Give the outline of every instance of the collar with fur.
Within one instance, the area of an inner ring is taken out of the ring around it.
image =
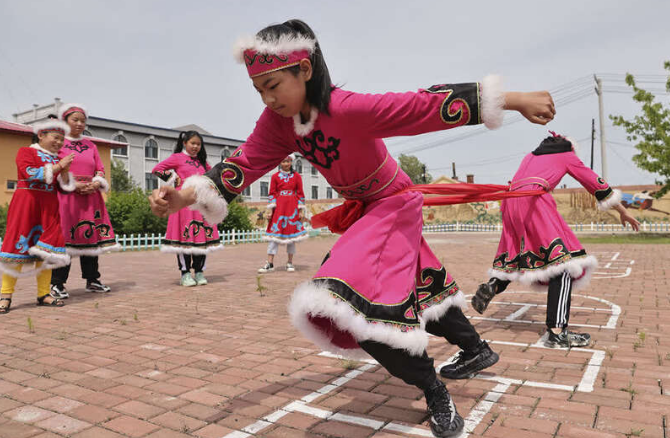
[[[54,153],[47,150],[42,147],[37,143],[35,143],[30,145],[31,148],[39,150],[43,152],[52,156],[57,157],[58,155],[58,153]]]
[[[314,128],[315,123],[319,113],[316,108],[312,108],[310,112],[310,116],[309,120],[305,123],[301,123],[301,118],[300,113],[293,116],[294,130],[297,135],[302,137],[308,135]]]

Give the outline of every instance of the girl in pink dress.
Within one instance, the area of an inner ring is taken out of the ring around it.
[[[588,255],[578,239],[559,213],[551,192],[566,174],[570,175],[595,197],[601,210],[615,208],[619,213],[622,224],[629,223],[637,232],[639,224],[620,204],[621,194],[619,190],[614,190],[599,176],[583,164],[574,151],[574,145],[570,140],[552,133],[535,150],[524,158],[510,185],[510,190],[534,187],[543,189],[547,192],[541,196],[507,199],[501,203],[503,230],[497,253],[489,273],[491,278],[488,283],[480,285],[471,302],[476,311],[482,313],[496,294],[503,292],[511,281],[518,281],[525,285],[548,291],[545,345],[549,347],[577,347],[590,345],[590,335],[586,333],[575,333],[568,331],[571,291],[587,286],[593,271],[597,265],[596,257]]]
[[[432,432],[439,437],[458,435],[465,425],[443,383],[436,376],[432,359],[427,356],[428,332],[449,339],[459,338],[463,349],[485,349],[478,335],[460,310],[466,303],[456,283],[422,237],[422,194],[406,190],[412,183],[386,149],[382,138],[411,135],[483,123],[492,129],[501,125],[503,109],[516,109],[532,121],[544,124],[554,117],[553,101],[548,93],[503,93],[495,77],[487,77],[482,83],[442,84],[406,93],[360,94],[333,87],[322,52],[312,30],[303,21],[293,20],[263,29],[255,36],[239,41],[236,58],[245,65],[254,87],[267,107],[262,113],[252,134],[232,155],[203,176],[190,177],[180,192],[164,186],[149,198],[155,213],[163,216],[188,205],[202,212],[206,219],[216,224],[226,216],[226,206],[248,185],[277,166],[290,153],[299,151],[354,208],[349,213],[351,226],[341,236],[312,280],[297,286],[288,309],[294,325],[321,349],[359,358],[368,352],[393,375],[422,389],[426,395]]]
[[[171,215],[168,220],[166,235],[160,250],[166,252],[176,253],[181,276],[180,285],[187,287],[198,285],[207,285],[207,280],[203,273],[206,262],[206,254],[222,248],[218,231],[216,224],[211,224],[204,220],[200,212],[184,208]],[[155,175],[164,181],[173,183],[179,191],[184,180],[193,175],[201,175],[211,168],[207,161],[207,155],[202,136],[196,131],[180,132],[174,152],[171,156],[156,165],[152,170]],[[195,278],[190,275],[193,268]]]
[[[309,237],[303,223],[305,208],[305,199],[301,175],[293,171],[292,164],[294,158],[292,153],[280,162],[280,171],[274,174],[271,179],[268,197],[268,224],[264,240],[269,241],[268,248],[268,258],[266,264],[257,271],[263,273],[274,271],[274,257],[278,251],[279,244],[286,245],[288,257],[286,268],[287,272],[294,272],[293,258],[296,252],[296,243]]]
[[[90,292],[107,293],[111,288],[100,281],[98,256],[103,253],[120,250],[120,246],[116,242],[115,236],[102,194],[109,190],[109,184],[105,178],[105,170],[96,146],[90,139],[81,136],[86,126],[87,112],[81,104],[66,104],[59,110],[59,118],[70,126],[70,135],[66,137],[63,147],[60,152],[60,158],[73,153],[75,157],[70,170],[75,176],[76,188],[73,193],[59,193],[61,225],[68,254],[72,256],[79,256],[82,274],[82,278],[86,279],[86,290]],[[64,299],[70,297],[65,287],[69,274],[71,263],[54,271],[51,279],[51,293]]]

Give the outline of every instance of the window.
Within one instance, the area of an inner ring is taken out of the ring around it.
[[[145,143],[145,156],[146,158],[157,159],[158,157],[158,144],[155,139],[151,138],[149,138]]]
[[[303,167],[302,163],[300,159],[296,159],[294,162],[293,167],[295,171],[296,172],[300,174],[304,173],[303,172]]]
[[[85,136],[92,137],[92,135],[90,131],[85,129],[82,131],[82,135]]]
[[[225,147],[221,150],[220,157],[221,155],[221,161],[222,161],[226,158],[230,157],[231,156],[231,152],[229,148]]]
[[[127,156],[128,154],[128,145],[113,149],[112,152],[113,155],[122,156]],[[122,134],[116,134],[111,140],[123,143],[128,143],[127,138]]]
[[[312,186],[312,199],[318,199],[318,186]]]
[[[6,185],[6,190],[15,190],[17,185],[17,181],[15,180],[7,180]]]
[[[267,197],[269,193],[269,183],[264,181],[261,181],[260,184],[260,196],[263,197]]]
[[[327,187],[326,189],[327,193],[326,196],[328,199],[332,199],[333,198],[333,194],[332,187]]]
[[[318,172],[317,168],[313,165],[311,167],[311,175],[316,176],[318,176]]]
[[[158,188],[158,180],[156,176],[149,172],[148,172],[146,173],[145,174],[145,189],[148,190],[153,190]]]
[[[251,197],[251,186],[248,186],[242,191],[242,195],[247,197]]]

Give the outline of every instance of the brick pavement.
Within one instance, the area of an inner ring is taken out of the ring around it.
[[[427,436],[425,404],[419,391],[391,377],[379,366],[324,357],[287,322],[286,304],[294,286],[313,274],[335,237],[311,239],[299,245],[295,274],[281,270],[286,255],[278,255],[279,272],[262,276],[263,297],[258,291],[256,270],[264,260],[265,244],[248,244],[228,248],[207,258],[208,286],[187,289],[179,287],[175,256],[156,252],[117,253],[101,258],[103,278],[115,291],[105,296],[85,293],[76,261],[69,287],[72,297],[62,309],[34,307],[34,279],[20,279],[11,312],[0,317],[0,438],[46,438],[68,436],[79,438],[160,437],[370,437]],[[670,437],[670,341],[662,336],[670,334],[670,245],[591,245],[586,248],[599,254],[603,271],[613,277],[632,269],[626,277],[594,279],[589,289],[575,293],[571,323],[601,326],[587,329],[596,340],[591,352],[550,350],[533,347],[544,326],[521,321],[543,322],[542,295],[528,293],[516,285],[484,316],[503,320],[523,307],[517,321],[472,320],[484,338],[494,340],[502,359],[485,378],[447,382],[462,416],[470,418],[474,436],[492,437]],[[447,234],[426,236],[466,293],[474,290],[496,250],[496,235]],[[458,351],[439,339],[431,339],[429,353],[440,363]],[[614,329],[605,328],[612,315],[610,306],[593,298],[609,301],[622,308]],[[592,376],[593,391],[575,390],[588,376]]]

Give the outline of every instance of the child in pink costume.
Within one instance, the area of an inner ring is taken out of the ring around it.
[[[208,284],[204,274],[207,253],[223,248],[216,224],[211,224],[204,220],[200,212],[184,208],[169,216],[165,238],[160,251],[176,253],[181,276],[180,284],[187,287]],[[207,162],[207,155],[202,136],[196,131],[180,132],[177,144],[172,155],[155,166],[151,172],[164,181],[173,181],[177,189],[181,189],[183,181],[190,176],[203,174],[212,168]],[[190,269],[194,269],[195,278],[191,277]]]
[[[483,348],[481,340],[461,311],[465,301],[454,280],[430,249],[422,236],[422,195],[415,192],[399,192],[411,185],[411,181],[387,151],[382,138],[411,135],[482,123],[493,129],[501,124],[503,109],[517,109],[533,121],[545,124],[554,117],[553,103],[548,93],[503,93],[495,78],[489,76],[483,83],[441,84],[414,92],[375,95],[350,92],[333,86],[320,47],[312,30],[298,19],[262,29],[256,36],[240,41],[237,52],[238,61],[245,63],[252,82],[266,106],[253,132],[237,151],[205,175],[188,178],[181,193],[168,188],[155,191],[150,198],[155,214],[162,215],[191,204],[212,222],[219,222],[226,215],[226,206],[248,185],[277,166],[288,154],[298,151],[325,176],[330,185],[348,200],[359,200],[363,214],[339,239],[312,280],[298,286],[288,308],[294,325],[321,349],[356,357],[369,353],[393,375],[424,390],[429,408],[431,429],[436,436],[445,437],[460,434],[464,424],[442,382],[437,378],[432,361],[426,353],[429,332],[451,339],[461,330],[460,339],[468,338],[468,348]]]
[[[302,179],[299,173],[294,172],[292,168],[293,153],[280,162],[280,171],[272,175],[268,196],[268,224],[264,240],[269,241],[268,248],[268,259],[265,265],[257,271],[261,273],[266,273],[274,270],[274,257],[277,253],[279,244],[286,245],[288,260],[286,267],[287,272],[296,271],[292,261],[296,251],[296,243],[309,237],[303,223],[305,208],[305,199]]]
[[[516,281],[548,291],[545,345],[549,347],[572,347],[587,346],[590,342],[590,335],[586,333],[574,333],[567,330],[570,309],[571,291],[588,285],[591,275],[597,264],[596,257],[588,255],[579,241],[559,213],[551,193],[567,173],[579,182],[595,197],[601,210],[614,208],[619,212],[622,225],[629,222],[635,231],[640,225],[620,204],[621,192],[613,189],[577,157],[573,144],[570,140],[552,133],[531,153],[525,157],[511,183],[511,190],[534,187],[546,190],[544,195],[531,197],[507,199],[501,205],[503,229],[497,253],[489,273],[491,277],[488,283],[480,285],[472,301],[473,307],[482,314],[493,297],[504,290],[511,281]]]
[[[59,158],[72,153],[75,157],[70,170],[75,176],[76,190],[71,193],[59,192],[61,226],[68,254],[72,256],[80,256],[82,278],[87,280],[86,291],[105,293],[110,291],[110,287],[100,282],[98,255],[108,252],[119,250],[120,246],[116,242],[115,236],[102,194],[110,189],[105,177],[105,170],[96,146],[90,139],[82,137],[82,133],[86,126],[87,114],[86,110],[81,104],[67,104],[60,108],[60,118],[70,126],[70,135],[66,137],[63,147],[60,152]],[[54,270],[51,280],[51,293],[62,298],[68,298],[69,294],[65,288],[71,265]]]

